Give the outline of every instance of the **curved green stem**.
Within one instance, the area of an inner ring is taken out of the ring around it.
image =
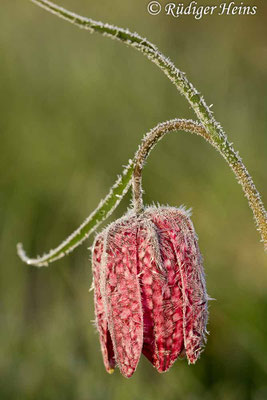
[[[144,164],[147,158],[151,151],[158,142],[168,133],[175,131],[182,131],[186,132],[193,133],[200,135],[205,139],[209,141],[208,135],[206,131],[201,124],[194,122],[196,121],[181,119],[175,119],[165,122],[159,124],[146,134],[143,139],[135,156],[134,162],[134,166],[132,182],[133,194],[133,203],[134,209],[137,214],[142,212],[144,207],[143,205],[142,190],[142,172]]]
[[[165,134],[173,131],[182,130],[201,135],[208,140],[206,130],[199,124],[191,120],[175,119],[159,124],[145,135],[134,158],[134,161],[130,160],[128,164],[124,169],[122,175],[118,177],[105,199],[101,201],[97,207],[77,229],[63,242],[57,247],[46,254],[35,258],[29,258],[26,254],[21,243],[17,244],[18,254],[23,261],[29,265],[33,265],[38,267],[45,266],[54,261],[63,257],[72,251],[94,232],[97,228],[115,209],[119,204],[121,200],[128,190],[130,186],[131,180],[134,170],[136,175],[138,169],[142,167],[145,160],[151,150],[155,145]]]

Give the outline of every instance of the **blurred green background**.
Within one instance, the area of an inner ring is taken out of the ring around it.
[[[208,293],[217,300],[210,303],[209,337],[205,351],[194,367],[179,359],[167,374],[159,375],[143,356],[131,380],[124,379],[117,370],[111,377],[104,370],[97,333],[94,326],[93,293],[88,293],[92,278],[89,248],[93,238],[69,256],[47,268],[37,269],[23,265],[16,255],[16,243],[22,240],[30,255],[41,254],[57,244],[76,228],[106,194],[124,164],[132,157],[143,134],[159,122],[175,117],[196,118],[185,101],[158,68],[137,52],[119,43],[81,30],[49,14],[27,1],[2,0],[0,15],[0,216],[1,286],[0,323],[0,399],[60,399],[91,400],[183,399],[196,400],[267,399],[267,276],[266,259],[246,199],[225,161],[201,138],[182,133],[174,133],[163,140],[151,154],[144,172],[145,201],[178,206],[182,204],[193,208],[193,219],[205,263]],[[215,114],[238,149],[266,203],[267,91],[267,3],[253,0],[259,8],[257,16],[207,17],[197,21],[191,17],[172,18],[162,15],[155,17],[148,15],[144,0],[120,0],[95,2],[87,0],[61,0],[60,4],[83,15],[130,28],[151,40],[184,71],[213,107]],[[122,215],[128,206],[130,199],[128,195],[109,221]]]

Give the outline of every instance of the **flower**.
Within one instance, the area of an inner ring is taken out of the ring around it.
[[[189,363],[195,363],[205,342],[206,326],[208,314],[207,305],[208,300],[201,257],[197,242],[197,237],[189,214],[184,208],[164,207],[148,207],[139,215],[131,211],[120,219],[110,224],[104,231],[97,235],[93,246],[92,257],[95,297],[95,308],[96,324],[100,337],[101,348],[106,370],[111,373],[117,364],[124,377],[131,377],[137,366],[142,352],[160,373],[169,369],[178,356],[186,356]]]

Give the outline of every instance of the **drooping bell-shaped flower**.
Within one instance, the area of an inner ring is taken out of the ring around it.
[[[208,300],[201,257],[194,228],[187,212],[183,208],[163,207],[148,207],[138,216],[132,210],[124,217],[114,222],[96,237],[93,247],[93,255],[92,259],[95,294],[95,307],[96,323],[100,337],[101,348],[106,369],[110,373],[117,364],[123,376],[129,377],[133,374],[137,366],[141,353],[147,357],[160,373],[168,370],[178,357],[186,355],[189,363],[194,363],[198,358],[205,341],[206,327],[208,314],[207,305]]]

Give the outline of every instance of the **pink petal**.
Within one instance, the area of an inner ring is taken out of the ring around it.
[[[103,301],[101,294],[100,283],[100,275],[101,261],[103,250],[103,237],[99,236],[98,237],[94,245],[93,257],[93,261],[92,263],[93,267],[94,285],[94,297],[95,311],[96,323],[99,334],[102,354],[105,367],[108,373],[113,373],[115,366],[115,361],[113,347],[108,327],[107,319],[105,313]]]
[[[184,346],[189,363],[195,363],[199,356],[205,343],[206,327],[208,312],[207,308],[208,296],[206,292],[204,272],[202,265],[202,261],[197,242],[197,237],[195,233],[193,225],[185,211],[172,208],[162,209],[162,213],[165,217],[165,223],[174,251],[179,275],[181,279],[182,299]]]
[[[129,377],[133,374],[137,366],[141,353],[143,342],[143,318],[141,300],[140,286],[138,278],[137,263],[137,250],[136,223],[132,220],[128,220],[124,223],[114,223],[107,230],[105,236],[104,252],[102,258],[102,264],[106,268],[104,292],[107,312],[108,323],[116,359],[121,372],[124,376]]]
[[[160,218],[157,211],[157,226],[150,222],[150,227],[141,230],[139,240],[139,262],[141,274],[140,276],[142,288],[142,298],[144,313],[144,339],[143,354],[149,359],[159,372],[163,372],[169,369],[183,349],[183,323],[181,307],[181,293],[173,249],[169,237],[159,224]]]

